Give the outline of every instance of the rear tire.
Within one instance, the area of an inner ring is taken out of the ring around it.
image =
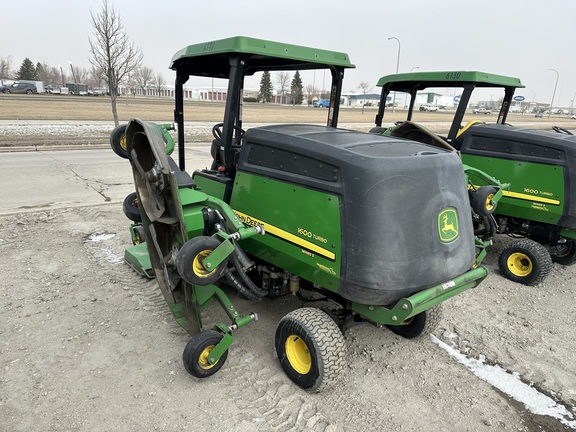
[[[284,371],[293,382],[304,389],[311,392],[317,392],[335,385],[340,379],[346,365],[346,346],[344,337],[337,324],[324,312],[315,308],[301,308],[288,313],[279,323],[276,331],[275,342],[277,354],[281,365]]]
[[[515,282],[530,286],[534,286],[542,282],[549,273],[552,266],[552,260],[550,254],[544,246],[530,239],[521,239],[510,243],[505,247],[500,256],[499,261],[499,266],[500,270],[505,277]]]
[[[567,239],[565,243],[556,245],[550,248],[550,253],[552,261],[559,264],[567,266],[576,263],[576,241],[571,239]]]
[[[433,332],[437,328],[442,316],[442,305],[441,303],[408,319],[399,325],[386,325],[390,330],[400,336],[407,339],[413,339],[423,335],[427,335]]]

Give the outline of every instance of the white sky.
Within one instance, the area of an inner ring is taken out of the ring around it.
[[[375,85],[380,76],[395,73],[399,43],[387,37],[397,37],[401,42],[399,72],[406,72],[417,67],[419,71],[434,70],[477,70],[519,77],[527,88],[516,92],[527,99],[550,104],[557,74],[549,69],[557,69],[559,76],[554,105],[568,107],[576,94],[576,59],[572,45],[575,41],[576,1],[572,0],[387,0],[294,0],[281,2],[257,0],[184,1],[108,0],[121,17],[129,36],[144,53],[143,65],[162,72],[168,83],[172,82],[175,74],[167,68],[171,57],[179,49],[190,44],[239,35],[347,52],[357,69],[346,71],[343,92],[358,91],[359,82],[365,81]],[[12,57],[12,67],[18,69],[25,56],[32,61],[69,67],[70,60],[75,66],[89,68],[88,53],[88,40],[92,31],[90,24],[90,10],[97,14],[101,9],[101,0],[28,0],[22,6],[33,13],[21,15],[17,4],[7,0],[0,0],[3,18],[0,27],[0,57]],[[208,85],[199,79],[196,83],[193,77],[188,85]],[[322,79],[317,73],[315,85],[320,88]],[[304,75],[304,84],[310,84],[313,77]]]

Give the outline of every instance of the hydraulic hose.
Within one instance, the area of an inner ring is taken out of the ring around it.
[[[267,294],[267,291],[257,286],[250,278],[246,273],[241,265],[239,261],[239,257],[238,257],[240,249],[238,245],[234,251],[232,255],[234,265],[236,268],[239,275],[242,280],[246,285],[248,290],[249,290],[259,297],[259,299],[263,297]]]
[[[246,297],[251,300],[256,301],[262,300],[260,296],[246,288],[232,273],[229,268],[225,268],[224,275],[226,276],[227,280],[238,292]]]

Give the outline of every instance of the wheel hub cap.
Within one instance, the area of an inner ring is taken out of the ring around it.
[[[522,253],[517,252],[510,255],[507,261],[507,265],[510,272],[517,276],[521,277],[525,277],[531,273],[533,267],[532,262],[528,256]]]
[[[312,359],[306,343],[297,335],[292,335],[287,338],[285,346],[287,358],[290,364],[296,372],[304,375],[310,372],[312,363]]]

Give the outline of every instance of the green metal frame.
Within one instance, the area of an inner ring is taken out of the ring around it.
[[[418,72],[388,75],[380,78],[376,85],[382,88],[379,109],[375,119],[376,126],[381,127],[387,98],[390,92],[402,92],[407,93],[411,96],[406,120],[411,121],[417,92],[431,87],[448,88],[462,88],[463,91],[447,137],[447,142],[451,143],[456,137],[460,128],[473,91],[477,88],[504,88],[505,94],[497,120],[500,125],[505,123],[515,90],[524,87],[519,78],[476,71],[440,71],[436,72]]]
[[[225,112],[222,131],[222,140],[224,148],[223,164],[228,174],[233,176],[235,172],[232,149],[234,131],[242,127],[242,94],[244,86],[244,78],[260,71],[329,69],[332,77],[330,103],[328,114],[327,125],[337,127],[340,99],[344,69],[355,67],[346,53],[319,49],[247,37],[239,36],[187,46],[175,53],[170,63],[170,68],[176,71],[174,120],[178,127],[179,167],[185,170],[184,144],[184,119],[183,86],[191,76],[197,76],[229,79]]]

